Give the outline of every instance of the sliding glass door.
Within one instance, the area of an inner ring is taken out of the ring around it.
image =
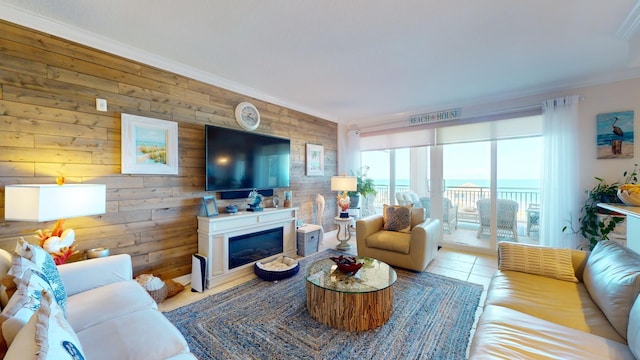
[[[363,142],[373,150],[361,152],[362,165],[370,167],[369,176],[374,179],[378,193],[376,197],[376,211],[381,212],[383,204],[394,204],[396,192],[413,191],[421,198],[420,205],[425,206],[429,217],[440,219],[443,227],[442,246],[493,252],[498,241],[508,240],[535,243],[537,239],[537,220],[539,216],[541,153],[541,116],[508,119],[437,127],[417,132],[403,132],[401,136],[397,134],[385,143],[385,137],[379,134]],[[414,146],[403,148],[375,149],[378,143],[394,145],[401,139],[410,138]],[[417,133],[425,137],[424,146],[418,146]]]
[[[489,229],[481,227],[481,219],[478,204],[478,200],[490,198],[491,182],[491,141],[483,141],[482,142],[462,143],[443,145],[443,176],[446,185],[444,202],[452,210],[450,215],[457,217],[452,221],[448,218],[450,226],[445,226],[443,241],[448,243],[489,249],[493,248],[489,237],[479,235],[479,231]]]

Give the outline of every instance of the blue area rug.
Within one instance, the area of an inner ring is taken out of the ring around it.
[[[331,328],[320,323],[310,317],[306,307],[305,275],[307,266],[313,261],[343,253],[329,250],[302,259],[300,272],[293,277],[274,283],[256,278],[233,288],[166,313],[166,317],[184,334],[193,353],[200,359],[438,359],[464,359],[472,325],[483,288],[479,285],[429,273],[417,273],[396,268],[398,279],[394,286],[394,309],[390,319],[385,325],[370,331],[352,333]]]

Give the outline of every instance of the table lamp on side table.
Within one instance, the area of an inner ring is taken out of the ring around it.
[[[347,176],[344,174],[341,176],[333,176],[331,179],[331,191],[338,191],[337,203],[341,210],[340,214],[340,218],[349,218],[349,214],[347,211],[350,205],[350,199],[346,192],[351,191],[357,191],[357,180],[355,176]]]
[[[6,185],[5,190],[5,220],[39,222],[59,219],[53,231],[41,230],[37,232],[42,247],[52,255],[56,264],[64,263],[74,252],[75,232],[71,229],[62,230],[62,222],[67,218],[102,214],[106,212],[106,184],[21,184],[19,185]]]

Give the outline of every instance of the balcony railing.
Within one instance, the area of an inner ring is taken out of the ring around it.
[[[471,186],[467,187],[463,186],[456,186],[454,187],[447,187],[443,196],[450,199],[453,205],[458,205],[459,211],[475,209],[477,200],[490,197],[490,188]],[[530,204],[540,204],[540,190],[537,188],[503,188],[497,188],[497,197],[500,199],[511,199],[519,203],[518,218],[521,221],[526,220],[526,210]],[[395,204],[395,194],[390,194],[390,190],[388,185],[375,185],[377,193],[374,203],[374,208],[382,208],[383,204]],[[395,191],[401,192],[410,190],[408,186],[396,186]]]

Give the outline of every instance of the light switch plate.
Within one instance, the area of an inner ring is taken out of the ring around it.
[[[97,98],[96,101],[96,110],[101,111],[107,111],[107,100],[105,99],[101,99]]]

